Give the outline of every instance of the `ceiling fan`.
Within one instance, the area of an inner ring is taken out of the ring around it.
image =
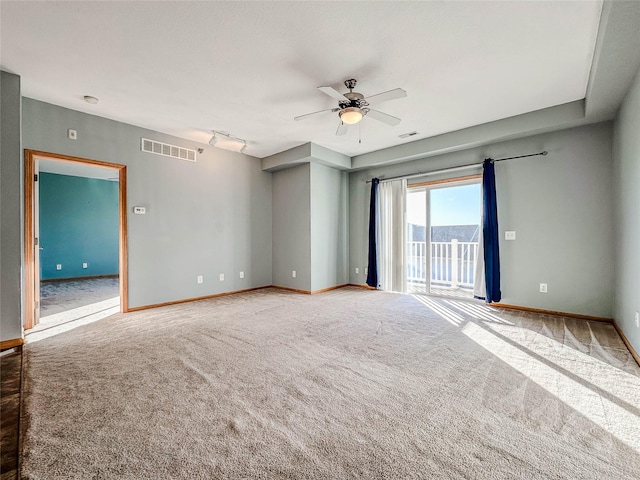
[[[338,100],[338,107],[323,110],[295,117],[296,121],[303,120],[315,115],[327,112],[338,112],[340,122],[335,135],[345,135],[349,125],[358,124],[366,115],[385,124],[392,126],[398,125],[401,119],[376,110],[369,107],[370,103],[383,102],[408,96],[405,90],[398,88],[373,95],[365,97],[360,93],[353,91],[357,83],[357,79],[349,79],[344,82],[345,86],[349,89],[348,93],[342,94],[333,88],[326,86],[317,87],[320,91],[333,98]]]

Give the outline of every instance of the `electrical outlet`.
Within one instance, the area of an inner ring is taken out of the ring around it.
[[[637,328],[640,328],[640,313],[636,311],[635,314],[635,323]]]
[[[62,270],[62,264],[57,264],[56,266],[56,270]]]
[[[244,272],[242,270],[239,274],[239,278],[243,279],[245,276]]]
[[[87,264],[86,262],[82,264],[82,268],[84,269],[88,268],[88,262]]]
[[[224,274],[221,273],[219,276],[219,279],[221,282],[224,281]]]
[[[505,231],[505,240],[516,240],[516,232],[514,231]]]
[[[76,140],[77,138],[77,131],[72,129],[68,129],[68,139]]]
[[[296,272],[294,269],[292,272],[292,278],[296,278]]]
[[[539,288],[540,293],[547,293],[548,290],[547,283],[540,283]]]
[[[203,276],[197,276],[197,282],[198,284],[202,284],[203,282]]]
[[[359,274],[359,268],[357,267],[355,267],[355,273],[358,274]]]
[[[368,275],[368,267],[365,267],[364,270],[364,275]]]

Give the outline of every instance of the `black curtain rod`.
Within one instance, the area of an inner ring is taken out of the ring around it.
[[[546,151],[542,151],[542,152],[531,154],[524,155],[511,157],[508,157],[500,159],[494,159],[488,158],[488,160],[491,160],[495,162],[513,159],[523,158],[542,155],[543,156],[547,155],[549,153]]]
[[[378,179],[381,181],[388,181],[396,179],[417,177],[431,175],[448,171],[452,171],[474,167],[480,167],[484,162],[480,163],[476,162],[472,163],[463,165],[436,170],[405,175],[396,176]],[[498,159],[487,158],[487,160],[494,162],[530,157],[535,156],[544,156],[548,154],[547,151],[538,152],[538,153],[509,157]],[[371,183],[371,180],[367,180],[366,183]]]

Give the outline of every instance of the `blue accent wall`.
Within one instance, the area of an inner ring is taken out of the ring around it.
[[[40,251],[41,279],[72,278],[87,276],[118,274],[119,270],[119,214],[118,182],[46,173],[39,174],[40,246],[44,249]],[[61,270],[56,269],[57,264],[63,265]],[[82,264],[87,262],[88,268],[84,269]]]

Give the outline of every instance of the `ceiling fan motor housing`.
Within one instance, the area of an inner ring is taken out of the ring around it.
[[[364,115],[370,110],[366,108],[369,105],[364,98],[362,94],[355,92],[351,92],[343,94],[348,100],[339,101],[339,106],[341,109],[352,108],[357,108],[361,110],[363,115]]]

